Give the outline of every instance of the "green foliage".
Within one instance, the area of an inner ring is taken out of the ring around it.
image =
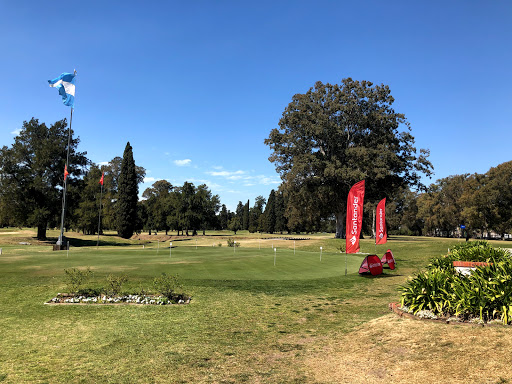
[[[178,279],[180,277],[177,275],[167,275],[166,273],[162,273],[161,276],[154,278],[153,285],[156,291],[170,300],[174,299],[176,289],[182,289]]]
[[[508,257],[508,252],[504,249],[492,247],[487,241],[480,240],[469,242],[461,243],[452,248],[449,254],[439,257],[433,258],[430,264],[433,267],[453,268],[452,262],[455,261],[491,262],[498,260],[502,260]]]
[[[110,274],[107,277],[107,294],[112,295],[117,295],[121,293],[122,286],[126,281],[127,283],[128,279],[126,275],[117,276]]]
[[[236,241],[230,238],[229,239],[228,237],[227,242],[228,247],[240,247],[240,242],[236,242]]]
[[[271,190],[265,210],[264,215],[264,221],[265,225],[264,228],[265,232],[273,234],[276,228],[276,202],[275,191]]]
[[[135,165],[132,148],[129,142],[128,142],[124,151],[118,183],[118,191],[116,211],[117,211],[117,227],[118,235],[123,238],[130,238],[135,231],[138,221],[137,209],[138,195],[138,185]]]
[[[8,216],[10,223],[19,226],[26,225],[38,227],[37,238],[46,239],[46,229],[49,224],[57,225],[55,218],[60,216],[63,176],[66,159],[68,136],[67,123],[65,119],[58,121],[49,127],[33,118],[29,121],[24,121],[20,132],[15,138],[14,143],[9,149],[6,145],[0,149],[0,198],[3,202],[2,206],[3,214]],[[67,179],[67,186],[71,187],[79,183],[78,179],[72,176],[80,176],[89,162],[84,153],[75,151],[80,139],[73,137],[73,131],[71,131],[70,151],[68,169],[70,175]],[[72,199],[68,207],[72,209],[73,199]]]
[[[234,232],[236,236],[236,232],[241,229],[241,225],[239,217],[234,216],[231,220],[230,220],[228,225],[228,229]]]
[[[477,241],[458,245],[452,249],[451,253],[445,256],[433,259],[424,272],[420,272],[400,288],[402,294],[401,303],[415,313],[421,310],[429,310],[438,315],[455,315],[466,319],[477,317],[484,321],[499,319],[505,324],[512,323],[512,260],[507,251],[490,246],[487,242]],[[468,277],[456,272],[452,263],[458,261],[485,261],[490,263],[487,267],[477,267]]]
[[[295,94],[283,113],[278,128],[272,130],[265,142],[273,150],[269,160],[274,163],[283,180],[282,188],[288,197],[287,214],[292,229],[299,224],[315,227],[320,219],[336,215],[337,223],[337,237],[341,236],[347,195],[351,186],[362,179],[372,180],[367,185],[365,201],[376,201],[383,195],[391,196],[399,188],[407,186],[422,186],[421,179],[422,174],[429,176],[433,168],[428,159],[428,150],[421,150],[417,153],[407,120],[403,114],[395,112],[393,108],[394,99],[387,85],[374,85],[368,81],[358,81],[347,77],[338,84],[325,84],[318,82],[304,94]]]
[[[92,277],[93,273],[88,266],[86,270],[82,270],[75,268],[64,269],[67,278],[67,282],[70,293],[77,293],[80,289],[82,285]]]

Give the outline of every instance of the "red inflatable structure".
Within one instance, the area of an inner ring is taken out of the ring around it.
[[[382,274],[383,268],[380,258],[376,255],[369,255],[367,256],[366,256],[361,265],[359,270],[359,274],[370,274],[374,276]]]
[[[381,260],[383,267],[386,263],[390,269],[393,270],[395,269],[395,260],[392,252],[389,248],[386,253],[384,255]]]

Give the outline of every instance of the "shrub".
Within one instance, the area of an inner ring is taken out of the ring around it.
[[[120,276],[115,276],[111,274],[107,276],[107,294],[112,295],[117,295],[121,293],[121,289],[123,284],[128,280],[127,276],[124,275]]]
[[[428,309],[438,315],[455,315],[466,319],[478,317],[483,321],[499,319],[505,324],[512,322],[512,260],[506,250],[494,248],[484,241],[477,241],[456,246],[448,255],[436,258],[429,264],[426,271],[417,274],[403,286],[399,288],[402,293],[401,303],[415,313],[421,310]],[[487,266],[476,268],[468,277],[455,272],[452,262],[457,260],[464,261],[485,261],[491,263]]]
[[[235,240],[228,238],[227,241],[228,247],[240,247],[240,243],[235,241]]]
[[[166,273],[162,273],[161,276],[155,278],[153,283],[156,291],[166,297],[170,300],[173,300],[175,290],[181,288],[178,279],[178,275],[167,275]]]
[[[71,293],[77,293],[80,289],[81,285],[90,279],[93,273],[88,266],[87,269],[83,271],[76,268],[64,269],[68,281],[67,283]]]

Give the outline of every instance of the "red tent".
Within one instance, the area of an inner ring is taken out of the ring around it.
[[[377,255],[370,255],[366,256],[361,265],[359,270],[359,274],[367,274],[369,273],[374,276],[382,274],[383,269],[381,261]]]
[[[386,253],[384,255],[381,260],[382,265],[387,264],[390,269],[393,270],[395,269],[395,260],[392,252],[389,248]]]

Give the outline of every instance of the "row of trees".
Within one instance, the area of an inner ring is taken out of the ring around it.
[[[427,150],[415,148],[410,126],[404,115],[395,111],[389,86],[346,78],[339,84],[325,84],[318,82],[304,94],[296,94],[285,109],[277,127],[271,131],[265,142],[273,152],[269,159],[274,164],[283,181],[278,190],[271,192],[267,200],[262,196],[256,197],[254,204],[239,202],[235,212],[230,212],[205,185],[195,186],[187,181],[180,187],[161,179],[143,193],[143,200],[138,201],[138,184],[144,179],[145,169],[136,166],[129,142],[122,158],[115,158],[105,166],[97,167],[76,149],[80,139],[72,139],[68,170],[72,176],[69,182],[68,226],[90,233],[97,232],[98,180],[104,172],[103,228],[116,229],[121,236],[128,237],[135,231],[147,230],[189,232],[195,234],[208,228],[243,230],[254,232],[292,232],[336,231],[336,237],[343,237],[346,211],[346,198],[351,185],[366,178],[365,212],[372,212],[378,201],[387,196],[387,221],[390,232],[414,234],[453,235],[462,224],[482,233],[491,231],[502,234],[510,232],[512,223],[510,163],[503,164],[482,175],[458,175],[442,179],[427,188],[421,181],[422,176],[432,176],[433,169]],[[66,120],[59,121],[49,128],[34,119],[25,123],[13,146],[0,149],[0,224],[38,226],[38,237],[43,238],[47,227],[57,226],[60,209],[61,190],[67,137]],[[363,222],[364,233],[371,233],[373,218],[366,213]]]
[[[63,186],[68,137],[67,121],[63,119],[48,127],[33,117],[30,121],[25,121],[20,132],[16,137],[11,147],[3,146],[0,150],[0,225],[25,226],[37,226],[37,237],[45,240],[47,228],[59,227],[62,207]],[[86,152],[78,152],[77,147],[80,141],[70,130],[70,138],[67,188],[66,227],[79,229],[86,233],[97,233],[99,215],[99,180],[104,172],[105,193],[102,198],[104,227],[117,230],[121,237],[130,237],[137,228],[138,222],[138,184],[143,181],[145,174],[144,168],[135,166],[131,144],[127,143],[123,156],[115,158],[100,168],[87,159]]]
[[[498,235],[503,238],[512,231],[512,160],[492,168],[484,174],[468,174],[456,175],[444,178],[431,185],[425,193],[415,194],[409,192],[403,195],[402,203],[397,208],[397,215],[400,219],[402,225],[400,229],[403,233],[422,234],[437,236],[457,236],[461,234],[461,224],[465,227],[470,236],[487,237]]]

